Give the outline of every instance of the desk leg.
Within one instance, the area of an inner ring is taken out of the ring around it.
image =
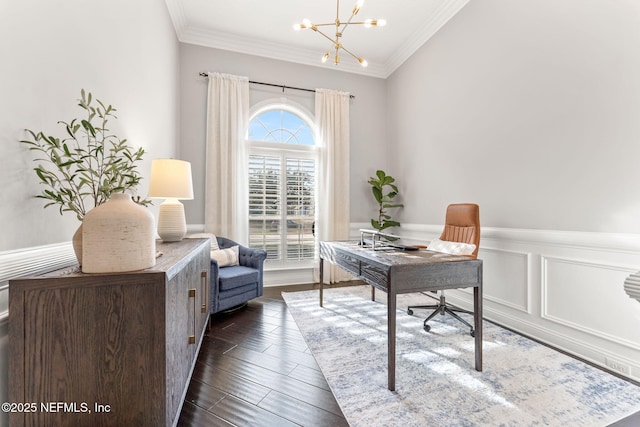
[[[324,263],[324,259],[320,257],[319,268],[319,280],[320,284],[319,289],[319,306],[323,308],[323,279]]]
[[[387,301],[388,311],[387,315],[388,325],[388,388],[391,392],[395,390],[395,379],[396,345],[396,295],[391,292],[387,292]]]
[[[482,291],[482,278],[480,278],[480,283],[474,289],[474,318],[475,340],[475,369],[478,371],[482,371],[482,343],[483,339],[482,324],[482,312],[483,308]]]

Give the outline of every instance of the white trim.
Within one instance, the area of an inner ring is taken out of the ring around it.
[[[501,286],[526,286],[528,312],[523,311],[521,307],[490,295],[485,291],[484,317],[488,319],[598,365],[608,369],[607,360],[611,359],[623,363],[629,369],[621,375],[640,381],[640,340],[631,340],[621,336],[612,336],[610,332],[620,325],[604,324],[602,331],[583,325],[550,316],[544,311],[544,300],[546,291],[545,264],[548,260],[558,260],[600,270],[612,270],[623,273],[638,271],[637,263],[640,258],[640,235],[632,235],[544,230],[527,230],[484,227],[481,234],[480,259],[484,252],[514,254],[526,257],[527,261],[522,267],[523,283],[505,283]],[[9,290],[7,280],[29,274],[36,274],[74,264],[76,259],[69,243],[0,252],[0,305]],[[265,271],[265,286],[287,285],[313,283],[312,268]],[[404,224],[393,232],[415,242],[426,242],[440,235],[443,225]],[[602,322],[608,322],[608,317],[602,314],[618,309],[619,294],[624,292],[624,282],[606,284],[620,288],[616,299],[607,294],[603,295],[598,307],[593,308],[595,314],[600,313]],[[470,293],[457,290],[447,291],[447,300],[466,309],[472,308]],[[494,275],[500,274],[503,269],[500,263],[509,262],[509,257],[485,263],[485,272],[492,269]],[[350,223],[350,237],[357,239],[361,228],[371,228],[368,223]],[[0,307],[0,326],[7,322],[7,307]],[[572,305],[581,305],[581,298],[577,297],[563,306],[567,310],[573,309]],[[200,224],[192,224],[188,226],[189,233],[201,232],[204,227]],[[634,310],[638,304],[624,305],[630,310]]]
[[[313,49],[297,48],[263,40],[259,41],[252,38],[244,37],[233,34],[190,27],[185,17],[184,9],[180,0],[165,0],[179,42],[236,52],[290,62],[330,69],[336,69],[330,64],[324,64],[320,62],[317,50]],[[384,64],[370,62],[368,67],[363,67],[355,61],[345,61],[340,64],[340,71],[380,78],[387,78],[467,4],[470,0],[446,0],[435,13],[425,18],[425,22],[420,27]]]
[[[26,248],[16,250],[0,252],[0,311],[0,322],[4,321],[8,319],[8,305],[9,281],[24,276],[41,274],[50,271],[70,266],[77,263],[74,251],[70,242],[57,244]]]
[[[29,275],[39,274],[72,265],[77,262],[72,246],[70,242],[64,243],[20,249],[11,251],[0,252],[0,283],[24,276]]]
[[[536,244],[562,246],[595,250],[603,250],[627,253],[640,251],[640,234],[627,234],[605,233],[573,231],[518,229],[512,229],[492,227],[481,227],[481,248],[483,239],[495,240],[503,242]],[[441,233],[443,225],[404,224],[400,227],[394,229],[393,234],[412,240],[424,240],[425,236]],[[365,223],[356,223],[353,225],[359,225]]]
[[[314,283],[313,276],[313,268],[299,268],[295,269],[284,269],[264,271],[264,287],[277,286],[283,286]]]
[[[485,291],[483,295],[484,299],[521,312],[525,314],[531,314],[531,302],[532,274],[531,275],[532,267],[531,253],[527,252],[511,250],[484,248],[479,248],[479,255],[478,257],[482,259],[482,254],[487,252],[502,253],[512,255],[516,255],[523,258],[526,266],[524,271],[522,272],[523,276],[523,281],[526,286],[526,300],[524,305],[522,305],[499,298],[490,295]],[[471,290],[468,289],[459,291],[467,291],[471,295]]]
[[[605,338],[610,341],[640,351],[640,343],[636,343],[593,328],[586,327],[566,319],[550,314],[548,310],[549,292],[549,285],[548,268],[549,262],[563,263],[592,268],[618,271],[631,274],[636,270],[633,268],[605,263],[589,262],[571,258],[546,256],[542,255],[541,260],[542,279],[541,288],[541,310],[540,317],[562,326],[589,334],[595,337]]]
[[[389,57],[384,66],[385,78],[389,76],[417,51],[423,45],[429,40],[454,16],[470,1],[468,0],[449,0],[451,1],[441,3],[441,7],[428,17],[426,22],[418,28],[419,29],[400,45],[393,55]]]

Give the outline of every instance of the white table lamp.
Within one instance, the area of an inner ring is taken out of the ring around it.
[[[153,198],[162,198],[166,199],[160,206],[157,229],[158,234],[163,241],[168,242],[180,241],[186,234],[187,230],[183,204],[179,200],[193,200],[193,192],[191,166],[189,162],[173,159],[157,159],[152,161],[150,183],[148,197]]]

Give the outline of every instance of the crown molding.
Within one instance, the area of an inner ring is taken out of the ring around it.
[[[181,1],[177,0],[165,0],[166,5],[177,36],[180,41],[182,30],[187,26],[186,17],[182,5]]]
[[[194,28],[188,26],[181,0],[165,0],[177,37],[180,42],[246,54],[340,71],[380,78],[387,78],[425,43],[471,0],[446,0],[425,22],[416,33],[406,40],[384,64],[370,62],[368,67],[363,67],[354,62],[346,61],[340,63],[339,70],[333,64],[324,64],[319,61],[317,51],[313,50],[292,47],[266,41],[258,41],[252,38],[245,37],[234,34]]]
[[[262,57],[324,68],[382,78],[386,77],[384,73],[384,68],[375,64],[370,64],[365,69],[356,62],[345,61],[340,63],[340,67],[336,68],[333,64],[321,64],[317,51],[293,47],[266,41],[256,42],[255,39],[224,32],[219,32],[190,28],[184,28],[179,37],[180,42]]]
[[[385,78],[389,76],[418,50],[422,46],[471,0],[449,0],[442,3],[435,13],[426,20],[423,26],[404,42],[387,61],[385,64]]]

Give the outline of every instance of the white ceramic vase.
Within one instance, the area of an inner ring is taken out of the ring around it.
[[[85,215],[82,226],[82,272],[87,273],[106,273],[125,272],[139,270],[154,266],[156,262],[155,229],[154,217],[149,210],[135,203],[128,194],[118,193],[111,196],[110,200],[103,204],[94,208]]]
[[[82,221],[73,235],[72,240],[72,246],[77,260],[79,265],[82,266]]]

